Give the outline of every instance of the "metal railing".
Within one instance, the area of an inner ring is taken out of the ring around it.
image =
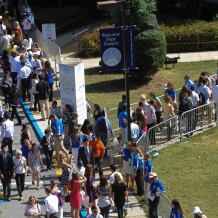
[[[171,202],[163,193],[161,196],[160,194],[160,201],[158,207],[158,213],[164,218],[168,218],[170,215],[172,209]]]
[[[143,145],[147,149],[156,149],[161,147],[170,142],[174,141],[176,139],[180,139],[180,142],[184,136],[188,136],[194,132],[201,130],[203,130],[207,127],[213,126],[216,121],[215,117],[216,117],[216,102],[210,102],[209,104],[203,105],[193,109],[185,112],[180,116],[173,117],[150,128],[147,133],[145,139],[140,141],[140,146]]]

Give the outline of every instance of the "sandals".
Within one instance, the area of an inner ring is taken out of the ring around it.
[[[41,188],[37,187],[36,186],[36,190],[39,190]]]

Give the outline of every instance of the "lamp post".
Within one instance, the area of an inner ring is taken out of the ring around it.
[[[127,41],[128,37],[127,32],[128,28],[126,24],[126,7],[125,0],[121,0],[123,1],[107,1],[97,2],[97,7],[99,10],[103,10],[116,8],[120,6],[121,4],[122,12],[122,22],[123,40],[123,51],[124,63],[125,81],[126,100],[127,108],[128,132],[128,141],[132,140],[131,139],[131,131],[130,127],[131,123],[130,116],[130,106],[129,87],[129,72],[128,53],[128,46]]]

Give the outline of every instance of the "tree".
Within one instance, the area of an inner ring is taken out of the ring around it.
[[[136,25],[136,32],[135,36],[136,48],[136,64],[139,69],[136,73],[142,75],[148,75],[156,73],[159,67],[163,65],[166,55],[166,41],[165,36],[161,30],[155,15],[154,13],[156,10],[156,0],[126,0],[127,25]],[[112,12],[116,25],[122,25],[122,24],[121,8],[114,9]]]

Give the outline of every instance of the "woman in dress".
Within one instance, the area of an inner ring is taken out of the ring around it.
[[[71,213],[71,217],[74,218],[79,218],[79,208],[80,210],[82,200],[80,194],[80,185],[86,183],[87,180],[86,177],[85,177],[77,172],[73,172],[72,175],[72,181],[71,179],[68,183],[68,190],[70,190],[70,199]],[[82,177],[82,178],[80,181],[78,175]],[[84,187],[86,187],[85,184]],[[86,188],[85,191],[86,193]],[[75,211],[75,216],[74,214]]]
[[[129,202],[128,195],[128,194],[125,183],[122,181],[119,175],[120,174],[115,174],[114,177],[114,184],[112,184],[112,196],[114,200],[114,203],[117,208],[118,216],[118,218],[123,218],[123,207],[126,201]]]
[[[56,74],[54,70],[51,66],[50,62],[49,61],[45,61],[44,66],[43,74],[42,75],[44,79],[44,81],[48,82],[50,88],[49,97],[49,102],[52,102],[53,100],[53,90],[54,78]]]
[[[26,216],[28,218],[39,218],[42,213],[40,205],[36,202],[36,198],[34,196],[30,196],[29,199],[28,203],[25,209],[24,216]]]
[[[18,122],[18,125],[21,125],[22,123],[21,119],[17,111],[17,107],[20,103],[19,94],[18,92],[15,84],[12,84],[12,88],[9,95],[9,100],[10,106],[12,109],[11,117],[11,121],[13,121],[14,117],[14,115],[15,115]]]
[[[46,129],[44,132],[45,135],[42,137],[41,142],[42,147],[45,155],[46,157],[46,162],[47,170],[52,170],[51,166],[52,164],[52,157],[54,149],[53,147],[54,145],[54,139],[52,135],[51,136],[51,131],[50,129]]]
[[[93,175],[93,166],[91,164],[87,164],[85,171],[85,177],[87,178],[86,187],[87,196],[89,196],[89,204],[93,205],[91,206],[96,206],[96,201],[95,201],[97,198],[95,191],[96,188],[94,184]],[[87,210],[87,215],[89,215],[89,208],[85,209]]]
[[[74,157],[74,162],[77,167],[78,157],[78,152],[80,147],[82,146],[83,136],[80,132],[80,130],[78,126],[74,126],[74,130],[72,136],[71,134],[70,143],[72,146],[72,153]]]
[[[22,30],[20,26],[18,21],[15,21],[14,24],[14,31],[18,31],[21,37],[22,37]]]
[[[70,170],[72,167],[72,162],[71,158],[66,160],[66,155],[64,153],[60,152],[59,161],[60,161],[60,165],[62,169],[61,184],[63,187],[63,199],[67,193],[68,189],[68,179]]]
[[[58,216],[59,218],[63,218],[63,209],[64,201],[62,197],[61,189],[59,188],[57,183],[56,183],[55,179],[52,179],[50,180],[51,184],[51,191],[52,195],[56,195],[58,199],[59,203],[58,204]]]
[[[98,185],[96,189],[96,193],[98,197],[98,204],[97,204],[100,209],[101,213],[101,215],[105,218],[109,218],[109,211],[111,207],[111,200],[109,194],[110,196],[110,185],[109,187],[108,182],[106,176],[102,176],[101,178],[100,176],[100,185]]]
[[[19,46],[21,49],[22,37],[18,31],[15,31],[13,35],[12,36],[13,40],[15,45]]]
[[[172,209],[170,214],[170,218],[182,218],[183,216],[183,211],[178,200],[177,199],[173,199],[171,203]]]
[[[39,188],[40,176],[41,168],[44,168],[44,163],[43,165],[42,159],[40,153],[40,152],[36,143],[33,143],[32,146],[31,151],[29,151],[28,155],[28,159],[29,167],[31,168],[32,176],[32,184],[35,185],[35,177],[37,181],[37,185],[36,190],[37,190],[41,189]]]
[[[13,157],[14,170],[13,171],[13,176],[15,179],[17,187],[17,190],[20,197],[19,200],[22,200],[23,198],[23,194],[22,194],[24,190],[25,180],[26,175],[27,177],[27,171],[26,158],[22,156],[22,151],[19,149],[17,149],[16,152],[16,157]]]
[[[32,145],[31,147],[32,143],[32,139],[31,136],[29,132],[29,128],[28,125],[24,124],[21,130],[21,136],[22,152],[23,156],[25,157],[28,162],[28,154],[31,149]]]

